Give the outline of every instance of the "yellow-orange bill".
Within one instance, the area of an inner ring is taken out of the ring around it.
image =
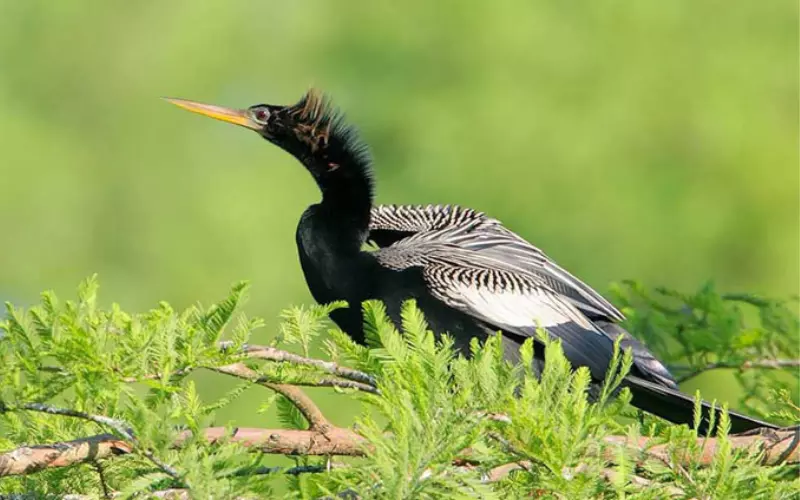
[[[186,110],[219,120],[255,130],[260,129],[259,125],[252,121],[248,116],[245,110],[236,109],[213,105],[205,104],[188,100],[176,98],[163,98],[167,101]]]

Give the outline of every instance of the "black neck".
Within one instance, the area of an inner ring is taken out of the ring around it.
[[[322,194],[322,206],[329,210],[344,224],[357,227],[366,231],[368,227],[371,207],[373,202],[373,186],[369,175],[361,166],[357,168],[343,165],[336,171],[322,177],[315,177]]]
[[[372,185],[368,177],[343,166],[337,171],[321,177],[314,176],[322,193],[322,202],[315,207],[314,213],[318,228],[325,226],[324,232],[326,236],[330,237],[329,244],[346,253],[359,251],[367,237],[372,203]]]
[[[353,244],[359,248],[364,241],[368,230],[374,190],[372,177],[371,160],[365,149],[353,141],[343,141],[338,137],[331,137],[330,143],[313,151],[306,149],[301,153],[295,155],[313,176],[322,194],[322,201],[315,211],[318,216],[324,218],[332,230],[344,239],[358,239]]]

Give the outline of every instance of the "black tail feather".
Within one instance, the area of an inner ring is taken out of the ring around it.
[[[637,377],[627,376],[623,385],[629,388],[632,394],[632,404],[636,407],[677,424],[694,425],[694,414],[695,402],[694,398],[677,390],[650,382]],[[736,434],[759,428],[779,429],[778,426],[729,410],[728,412],[731,424],[730,433]],[[719,423],[721,410],[718,406],[714,407],[706,401],[702,401],[702,416],[698,432],[704,435],[712,435],[716,433],[716,427]],[[709,429],[713,410],[716,414],[713,419],[715,428]]]

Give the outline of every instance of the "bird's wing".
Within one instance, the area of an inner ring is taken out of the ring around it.
[[[539,326],[552,336],[561,340],[565,356],[575,366],[587,366],[594,377],[600,380],[604,377],[613,352],[613,342],[568,300],[552,289],[541,279],[504,260],[462,248],[446,242],[449,229],[416,234],[374,253],[379,263],[390,269],[401,270],[413,267],[420,268],[430,293],[445,304],[521,340],[534,336]]]
[[[662,362],[655,357],[647,348],[644,344],[633,336],[618,324],[600,320],[593,323],[599,328],[613,341],[622,336],[620,343],[620,349],[625,350],[630,349],[632,352],[634,364],[633,370],[637,372],[644,378],[668,388],[678,389],[678,385],[674,377]]]
[[[411,236],[429,233],[436,238],[506,263],[513,263],[520,273],[526,273],[536,280],[541,280],[549,288],[562,296],[590,318],[620,321],[624,319],[623,314],[597,292],[554,262],[541,250],[506,228],[499,221],[472,209],[451,205],[382,205],[372,208],[369,238],[380,247],[387,247]]]
[[[609,309],[616,310],[594,291],[558,267],[540,251],[495,221],[479,214],[482,218],[475,217],[472,221],[414,233],[379,251],[378,255],[384,266],[420,266],[431,290],[441,300],[507,332],[525,336],[533,335],[537,324],[561,339],[568,358],[573,362],[589,366],[593,373],[606,367],[612,353],[613,340],[625,333],[620,346],[624,349],[631,348],[634,356],[634,373],[667,387],[677,388],[677,383],[667,368],[639,341],[614,322],[617,318],[612,318]],[[595,296],[597,308],[590,304],[586,295],[575,294],[578,285]],[[608,304],[601,316],[597,312],[603,302]],[[606,338],[597,339],[596,333]]]
[[[371,211],[370,232],[389,231],[397,231],[411,234],[455,227],[464,226],[470,223],[490,220],[484,213],[472,209],[453,205],[378,205],[373,207]]]

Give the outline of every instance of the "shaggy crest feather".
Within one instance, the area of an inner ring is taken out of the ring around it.
[[[368,146],[361,140],[357,128],[346,121],[345,115],[339,108],[335,106],[330,98],[319,90],[311,88],[295,105],[288,108],[290,116],[296,121],[298,132],[317,138],[316,145],[324,147],[337,147],[350,154],[360,163],[372,164]]]

